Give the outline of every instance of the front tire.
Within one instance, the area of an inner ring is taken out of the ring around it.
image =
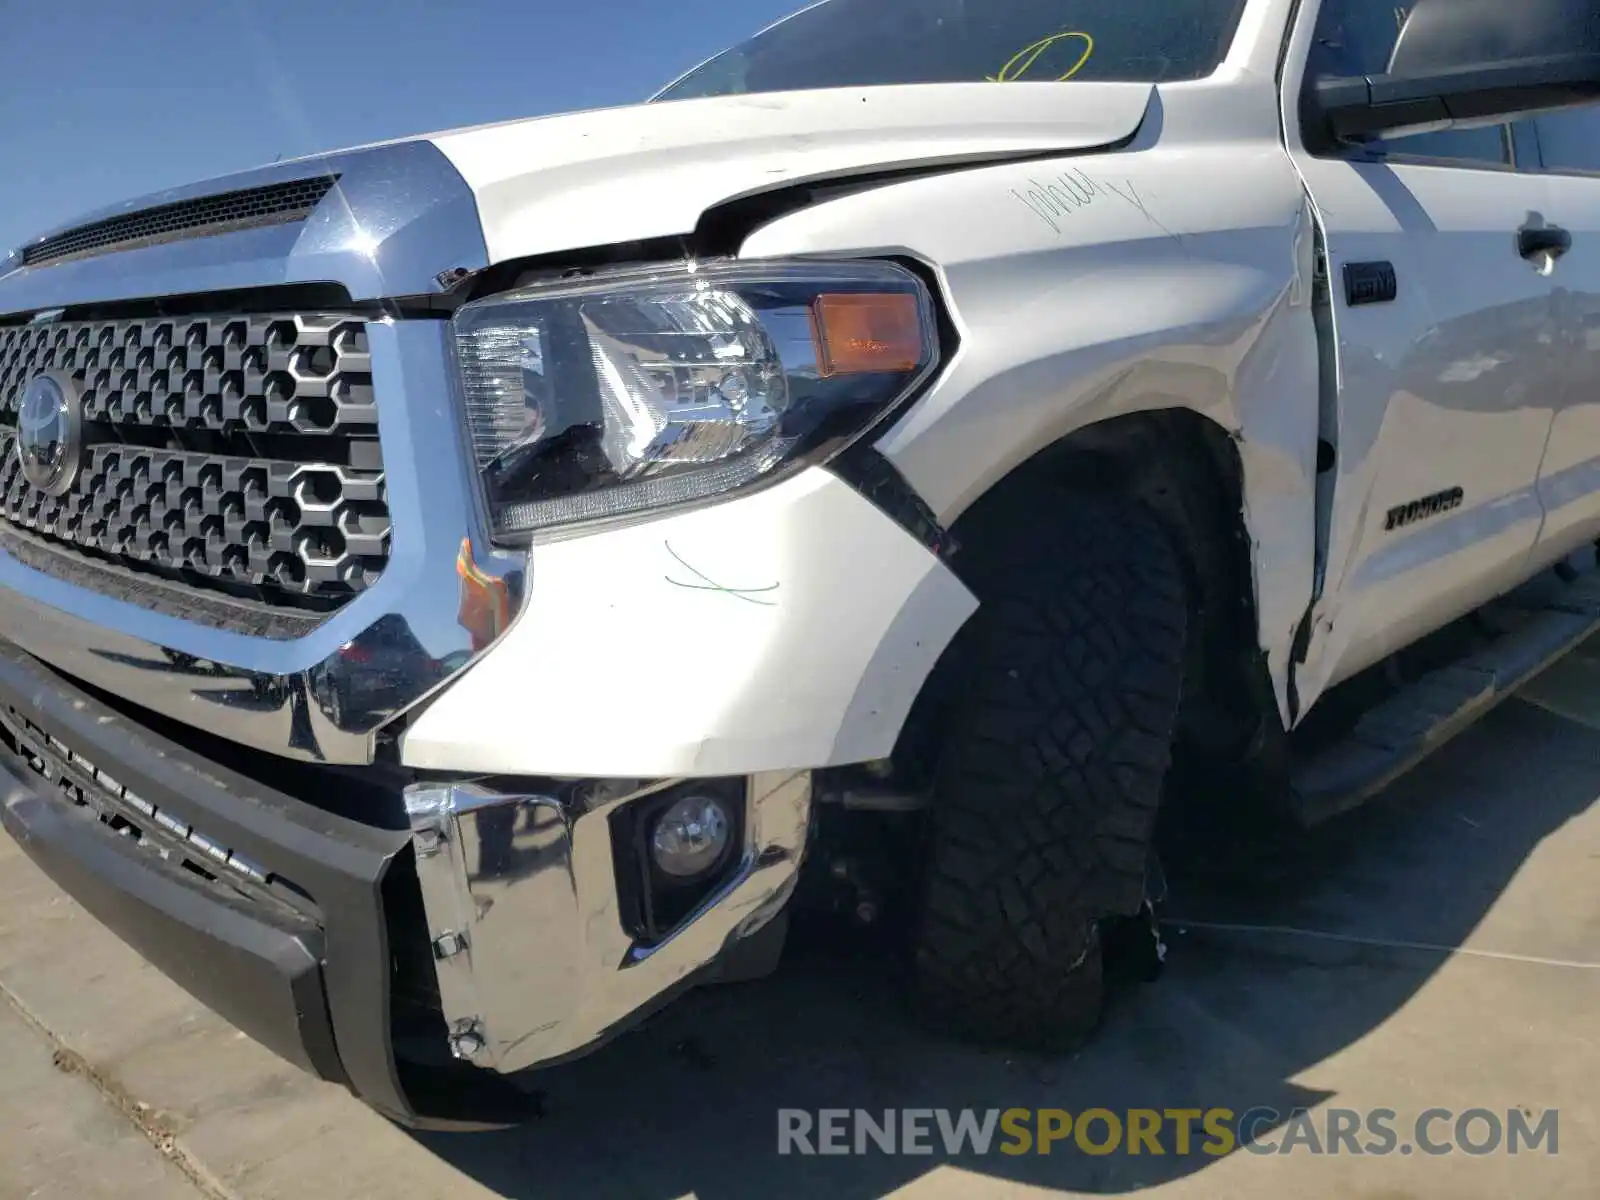
[[[1103,999],[1102,928],[1108,920],[1138,914],[1145,902],[1155,822],[1170,761],[1184,678],[1188,606],[1183,570],[1163,529],[1147,511],[1129,502],[1057,492],[1031,499],[1032,520],[1008,520],[1000,538],[985,537],[978,549],[974,586],[983,605],[956,648],[956,682],[935,778],[921,903],[913,942],[915,983],[922,1009],[940,1026],[976,1039],[1038,1050],[1076,1046],[1099,1022]]]

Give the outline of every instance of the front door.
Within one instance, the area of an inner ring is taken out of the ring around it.
[[[1429,133],[1353,149],[1313,154],[1302,141],[1298,113],[1299,79],[1383,73],[1410,8],[1393,0],[1325,0],[1306,8],[1291,57],[1284,110],[1290,148],[1317,210],[1325,245],[1331,326],[1336,349],[1336,402],[1325,412],[1324,435],[1335,451],[1324,487],[1331,495],[1320,592],[1296,685],[1302,714],[1324,690],[1516,584],[1524,575],[1543,520],[1537,484],[1554,413],[1559,342],[1552,281],[1519,253],[1519,233],[1551,222],[1549,184],[1540,174],[1518,171],[1507,126]]]
[[[1562,355],[1563,385],[1539,484],[1545,517],[1535,565],[1549,564],[1600,537],[1600,104],[1540,117],[1530,123],[1551,196],[1549,220],[1560,236],[1555,246],[1562,252],[1551,268],[1558,310],[1570,336],[1570,349]]]

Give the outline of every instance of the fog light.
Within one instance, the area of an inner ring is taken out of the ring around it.
[[[654,827],[650,839],[652,858],[662,872],[675,878],[686,879],[701,875],[720,865],[730,845],[732,817],[724,802],[710,796],[692,795],[675,802],[663,812]]]

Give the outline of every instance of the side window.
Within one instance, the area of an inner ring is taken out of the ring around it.
[[[1319,17],[1307,73],[1307,82],[1322,77],[1342,77],[1384,74],[1415,0],[1324,0]],[[1512,163],[1508,126],[1498,125],[1479,128],[1446,130],[1412,135],[1366,146],[1367,151],[1381,154],[1499,165]]]
[[[1535,120],[1541,155],[1546,169],[1559,172],[1600,174],[1600,107],[1591,106],[1544,115]]]
[[[1507,127],[1498,125],[1471,129],[1454,129],[1413,135],[1381,143],[1381,148],[1388,154],[1504,165],[1510,164],[1511,158],[1507,140]]]

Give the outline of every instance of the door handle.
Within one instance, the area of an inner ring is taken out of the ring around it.
[[[1521,257],[1537,264],[1547,262],[1551,264],[1562,257],[1571,249],[1573,242],[1570,232],[1555,226],[1525,226],[1518,231],[1518,250]]]

